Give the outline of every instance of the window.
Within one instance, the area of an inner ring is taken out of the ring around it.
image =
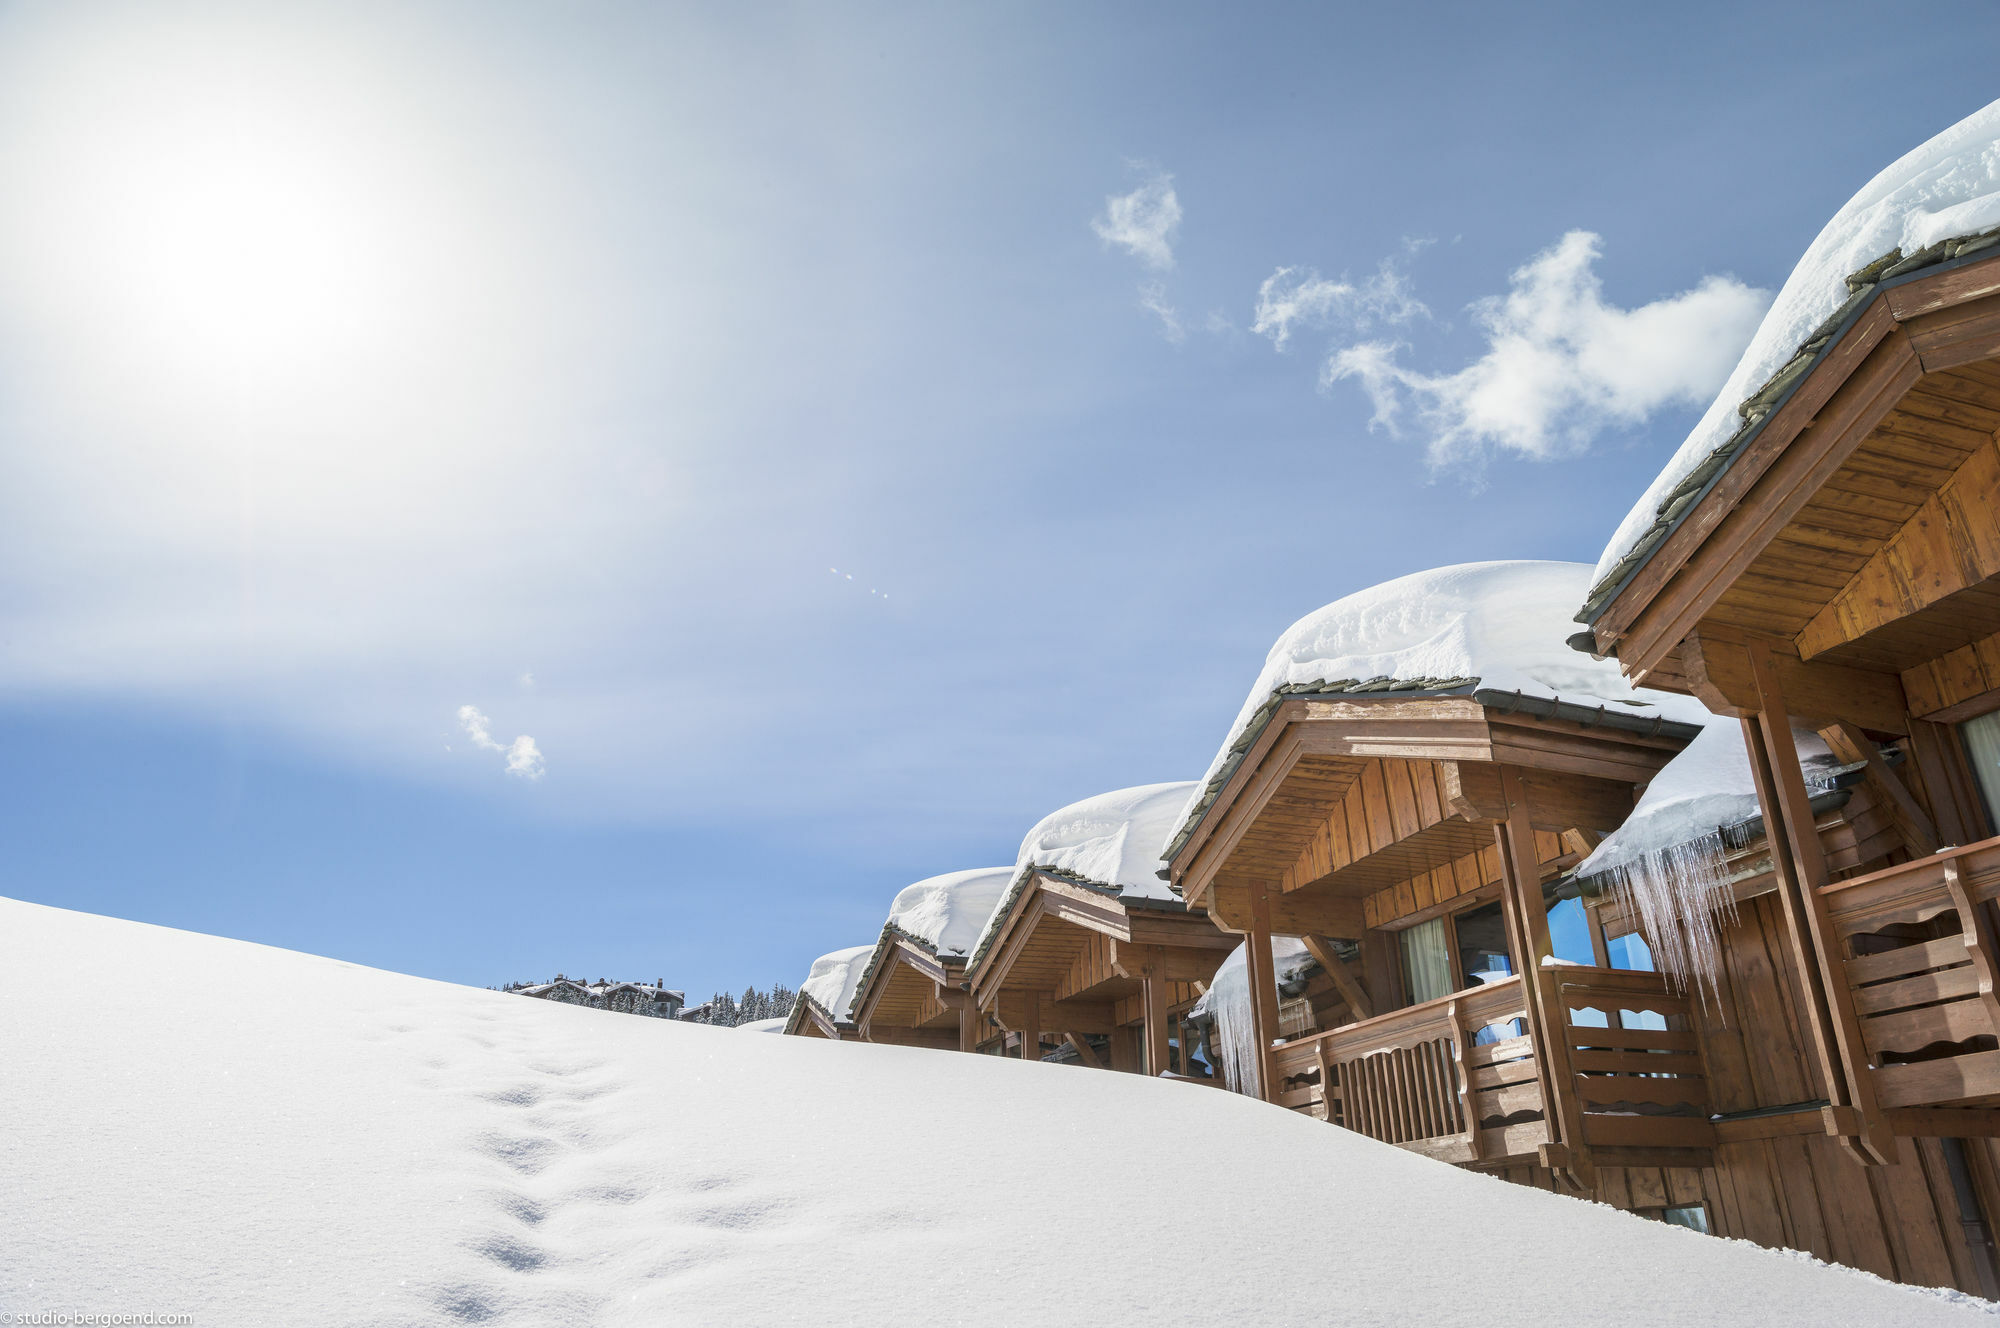
[[[1502,906],[1498,901],[1457,914],[1453,919],[1458,952],[1456,979],[1460,987],[1474,987],[1495,981],[1514,972],[1506,939]]]
[[[1968,760],[1973,769],[1986,809],[1990,829],[2000,825],[2000,710],[1961,723],[1958,728]]]
[[[1670,1225],[1679,1226],[1705,1234],[1712,1234],[1705,1205],[1692,1205],[1667,1207],[1661,1211],[1660,1220]]]
[[[1656,970],[1650,947],[1639,932],[1635,931],[1607,941],[1607,949],[1611,968],[1618,970],[1651,972]]]

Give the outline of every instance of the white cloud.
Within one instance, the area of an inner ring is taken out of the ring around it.
[[[1705,406],[1720,387],[1769,304],[1772,294],[1727,277],[1708,277],[1688,291],[1628,310],[1606,303],[1593,266],[1600,252],[1598,235],[1575,230],[1512,274],[1508,294],[1479,301],[1470,311],[1488,341],[1482,356],[1452,374],[1426,374],[1399,363],[1402,345],[1379,339],[1333,352],[1322,373],[1323,385],[1353,378],[1368,393],[1375,411],[1370,425],[1396,433],[1407,404],[1430,434],[1427,451],[1433,466],[1476,460],[1497,449],[1541,460],[1576,454],[1606,428],[1636,425],[1666,406]]]
[[[1119,245],[1150,268],[1165,270],[1174,267],[1172,244],[1183,214],[1169,174],[1160,173],[1151,178],[1129,194],[1107,197],[1104,213],[1090,223],[1094,232],[1107,243]]]
[[[505,754],[505,770],[508,774],[532,780],[541,778],[545,771],[544,759],[533,737],[525,735],[517,736],[511,743],[501,744],[491,737],[491,720],[473,705],[467,704],[460,707],[457,713],[459,723],[475,747],[481,750]]]
[[[1176,310],[1168,299],[1164,283],[1156,280],[1142,283],[1139,288],[1140,307],[1160,319],[1162,335],[1170,342],[1179,343],[1185,339],[1185,329]]]
[[[1322,278],[1314,268],[1280,267],[1260,285],[1252,330],[1271,338],[1276,349],[1284,349],[1294,327],[1320,327],[1339,322],[1361,332],[1377,324],[1401,325],[1429,315],[1428,307],[1415,298],[1401,264],[1394,255],[1383,260],[1375,274],[1359,283]],[[1406,258],[1421,249],[1429,241],[1405,240],[1403,254]]]

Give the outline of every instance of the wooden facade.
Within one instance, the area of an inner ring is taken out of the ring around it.
[[[1185,898],[1246,938],[1261,1095],[1440,1160],[1489,1169],[1536,1167],[1569,1189],[1591,1189],[1598,1169],[1638,1159],[1696,1169],[1709,1164],[1714,1143],[1686,1002],[1654,974],[1555,963],[1545,886],[1627,816],[1638,789],[1694,736],[1689,726],[1474,691],[1468,694],[1290,698],[1279,705],[1169,864]],[[1279,1042],[1278,992],[1269,957],[1272,934],[1300,936],[1340,991],[1340,1006],[1319,1016],[1327,1028]],[[1436,923],[1449,969],[1440,992],[1412,992],[1401,934]],[[1472,955],[1501,966],[1473,978]]]
[[[2000,262],[1989,247],[1975,256],[1912,270],[1862,290],[1845,322],[1807,354],[1729,459],[1652,532],[1618,585],[1593,597],[1588,644],[1639,683],[1698,696],[1714,713],[1739,719],[1768,835],[1768,887],[1723,938],[1731,992],[1701,1037],[1724,1102],[1765,1105],[1793,1095],[1806,1106],[1764,1117],[1760,1181],[1747,1182],[1749,1160],[1717,1170],[1737,1173],[1729,1234],[1802,1247],[1895,1277],[2000,1295],[1988,1215],[2000,1211],[1994,1140],[2000,1133],[2000,1006],[1994,903],[2000,892],[1991,755],[1975,763],[1976,745],[2000,708]],[[1831,851],[1800,775],[1793,723],[1814,728],[1861,779],[1850,852]]]
[[[1193,1005],[1235,943],[1202,912],[1172,901],[1137,898],[1060,873],[1030,867],[992,925],[990,942],[968,974],[972,1013],[961,1043],[962,1050],[1013,1051],[1024,1059],[1040,1059],[1060,1045],[1088,1066],[1154,1074],[1170,1072],[1196,1077],[1204,1072],[1188,1058],[1187,1039],[1176,1035],[1182,1014]]]

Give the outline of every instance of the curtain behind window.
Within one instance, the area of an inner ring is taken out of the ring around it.
[[[1985,805],[1990,826],[2000,826],[2000,711],[1974,718],[1958,726],[1970,762],[1975,772]]]
[[[1456,988],[1452,971],[1453,967],[1444,918],[1437,918],[1399,932],[1408,991],[1412,1004],[1450,995]]]

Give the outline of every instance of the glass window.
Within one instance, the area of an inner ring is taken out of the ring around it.
[[[1556,959],[1593,967],[1596,961],[1590,935],[1591,921],[1580,898],[1560,900],[1548,910],[1548,919],[1553,953]]]
[[[2000,710],[1963,722],[1958,727],[1969,762],[1973,768],[1987,813],[1990,828],[2000,825]]]
[[[1460,986],[1471,987],[1495,981],[1514,973],[1505,934],[1505,925],[1501,904],[1496,902],[1458,913],[1454,919],[1458,951],[1457,979]]]
[[[1705,1234],[1711,1234],[1708,1216],[1704,1205],[1671,1206],[1662,1210],[1661,1219],[1668,1224],[1679,1226]]]
[[[1453,979],[1445,919],[1435,918],[1399,932],[1409,999],[1414,1004],[1449,995],[1457,989]]]
[[[1633,932],[1607,941],[1607,950],[1611,968],[1618,970],[1651,972],[1656,970],[1650,947],[1638,932]]]

